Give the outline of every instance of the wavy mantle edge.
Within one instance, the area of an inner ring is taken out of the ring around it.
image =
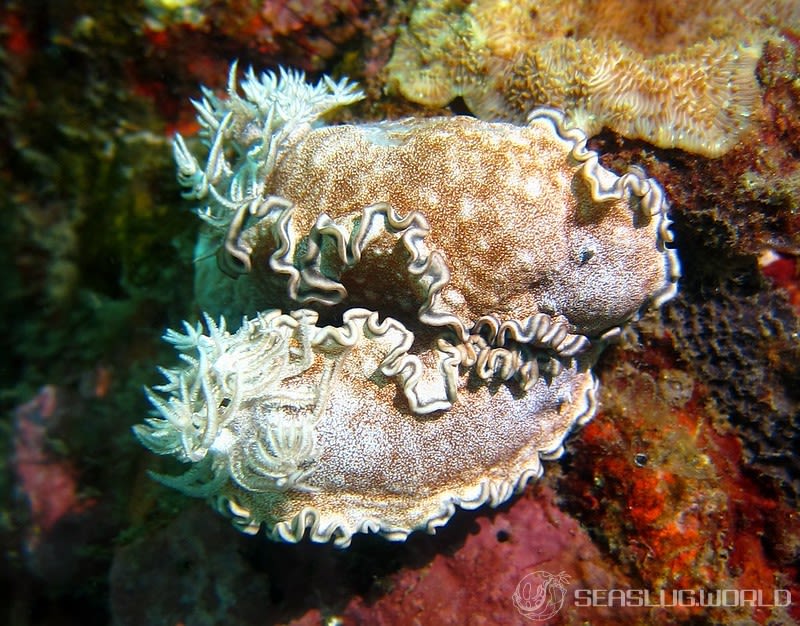
[[[197,459],[185,474],[177,476],[153,475],[157,481],[190,495],[210,500],[217,510],[233,518],[234,525],[245,533],[256,533],[263,523],[270,538],[291,542],[301,541],[308,528],[310,540],[317,542],[331,541],[339,547],[346,547],[355,533],[373,532],[395,541],[403,540],[416,529],[432,533],[451,518],[457,508],[474,509],[487,503],[495,507],[523,489],[529,480],[541,476],[543,469],[541,461],[556,459],[564,452],[563,443],[575,428],[590,421],[596,412],[598,381],[591,372],[588,360],[576,365],[576,373],[586,377],[570,405],[571,414],[563,435],[555,437],[536,451],[536,456],[520,464],[526,467],[516,476],[499,480],[487,479],[440,498],[438,508],[428,510],[424,524],[406,527],[391,526],[374,517],[366,517],[353,524],[341,515],[326,513],[307,507],[291,518],[272,524],[262,519],[258,520],[232,496],[220,493],[228,483],[235,489],[250,490],[235,479],[235,473],[228,468],[230,454],[213,460],[211,455],[202,455],[200,463],[205,462],[211,474],[201,485],[192,482],[199,466]],[[345,313],[345,322],[341,327],[333,326],[315,327],[316,313],[304,309],[286,314],[276,310],[259,314],[233,334],[226,332],[223,319],[218,326],[207,317],[206,322],[216,342],[234,345],[245,337],[249,342],[257,331],[262,334],[282,331],[301,332],[305,324],[317,329],[308,339],[309,348],[328,353],[342,352],[366,338],[365,332],[379,339],[389,334],[397,335],[394,347],[386,345],[386,355],[379,366],[389,377],[397,376],[410,405],[414,404],[416,383],[422,367],[417,356],[408,353],[412,335],[399,321],[387,317],[380,321],[378,312],[361,309],[351,309]],[[150,419],[147,426],[137,425],[133,430],[143,444],[157,454],[176,454],[170,438],[162,442],[158,437],[160,430],[154,430],[156,437],[150,439],[145,430],[161,428]],[[456,385],[453,380],[460,356],[456,350],[441,351],[438,369],[443,378],[441,393]],[[164,337],[174,344],[209,349],[196,328],[186,324],[187,336],[171,331]],[[171,404],[151,399],[154,407],[163,413],[158,424],[173,423],[163,411]],[[223,415],[214,421],[218,425],[225,420]],[[218,428],[212,435],[213,440],[220,433]],[[191,335],[194,341],[183,341]],[[445,404],[446,400],[439,398],[438,403]],[[194,458],[188,453],[187,460]]]
[[[431,534],[448,522],[456,512],[457,507],[466,510],[474,510],[486,504],[494,508],[498,506],[524,490],[529,481],[540,478],[544,471],[542,462],[558,459],[564,452],[563,440],[579,427],[591,421],[597,410],[597,391],[600,381],[587,369],[590,385],[584,390],[583,397],[575,400],[576,410],[572,420],[570,429],[562,439],[549,448],[540,449],[534,462],[514,478],[506,480],[485,479],[457,493],[440,498],[438,509],[429,516],[424,523],[414,527],[390,526],[373,517],[367,517],[352,525],[341,516],[325,514],[312,507],[305,507],[290,519],[272,524],[254,520],[247,509],[241,506],[231,498],[220,496],[213,500],[214,507],[221,513],[231,518],[235,527],[242,532],[255,535],[263,525],[269,539],[291,543],[299,543],[308,533],[308,538],[315,543],[331,543],[338,548],[348,548],[355,534],[364,533],[376,534],[392,541],[405,541],[412,532],[421,531]]]
[[[378,202],[363,208],[358,218],[352,214],[342,219],[356,219],[357,225],[349,230],[322,212],[307,235],[307,252],[296,266],[294,259],[298,244],[305,236],[293,230],[294,202],[279,196],[269,196],[251,204],[246,211],[268,223],[276,247],[269,258],[269,266],[275,272],[287,277],[287,294],[298,303],[318,302],[329,306],[338,304],[346,298],[347,290],[340,281],[324,275],[321,269],[323,246],[335,248],[342,272],[357,264],[369,243],[383,231],[399,236],[409,256],[408,271],[422,289],[424,301],[418,310],[419,321],[432,326],[449,326],[465,343],[476,320],[463,320],[450,313],[437,311],[442,290],[449,283],[450,273],[445,255],[439,250],[430,251],[423,241],[430,231],[430,225],[422,212],[413,211],[402,217],[390,203]],[[563,112],[548,107],[533,110],[528,119],[529,126],[541,123],[550,128],[554,136],[568,145],[568,157],[581,164],[579,171],[588,187],[593,201],[600,203],[634,197],[639,199],[638,210],[644,218],[656,220],[656,249],[662,253],[665,280],[640,307],[632,319],[638,319],[649,306],[658,307],[676,295],[681,271],[677,251],[669,246],[674,242],[665,194],[660,185],[637,167],[620,176],[600,165],[598,153],[587,148],[588,137],[580,128],[569,125]],[[229,225],[223,249],[234,258],[248,260],[244,265],[249,271],[249,247],[239,240],[244,230],[245,210],[240,210]],[[600,339],[608,340],[620,333],[621,326],[605,330]]]
[[[655,179],[646,176],[643,169],[633,165],[628,172],[620,176],[604,167],[600,162],[598,153],[587,148],[588,136],[583,130],[569,123],[564,112],[551,108],[537,108],[528,115],[528,126],[542,121],[551,125],[556,135],[573,146],[570,152],[570,157],[583,164],[581,172],[589,187],[592,199],[597,202],[615,199],[623,199],[628,193],[640,199],[640,211],[645,218],[656,219],[657,250],[662,252],[664,260],[665,281],[640,308],[633,320],[637,319],[650,306],[659,307],[677,294],[681,270],[680,262],[675,249],[668,246],[674,242],[674,237],[670,229],[672,222],[668,215],[669,207],[663,188]],[[616,327],[604,333],[603,338],[619,332],[620,328]]]

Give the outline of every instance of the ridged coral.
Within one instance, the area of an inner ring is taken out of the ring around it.
[[[502,85],[503,99],[485,99],[475,101],[476,112],[483,116],[499,115],[519,119],[535,102],[546,102],[569,110],[571,120],[591,136],[607,127],[627,137],[640,138],[662,148],[678,148],[712,157],[724,154],[733,146],[757,110],[760,96],[755,76],[755,67],[761,53],[760,44],[747,45],[709,40],[677,53],[648,58],[618,43],[564,38],[550,42],[522,56],[504,77]]]
[[[174,143],[179,179],[208,226],[198,240],[196,292],[205,310],[246,318],[235,334],[206,318],[207,335],[200,326],[166,334],[187,365],[164,371],[168,382],[149,395],[159,414],[135,431],[148,448],[194,464],[183,477],[159,479],[192,495],[207,497],[249,531],[265,523],[273,537],[296,541],[310,528],[311,539],[347,545],[353,533],[371,531],[399,540],[415,529],[433,530],[451,517],[455,506],[497,505],[541,471],[540,457],[558,455],[567,432],[593,415],[595,382],[589,368],[607,340],[644,307],[674,296],[679,272],[661,188],[636,170],[619,177],[601,166],[580,131],[567,127],[560,112],[539,110],[525,127],[459,118],[409,119],[376,124],[323,126],[318,119],[332,108],[362,97],[348,81],[306,84],[301,73],[248,74],[239,95],[233,66],[226,99],[208,92],[196,105],[208,153],[202,166],[180,136]]]
[[[717,412],[725,422],[734,426],[745,447],[747,461],[763,473],[776,478],[792,502],[800,500],[800,464],[796,453],[800,429],[797,410],[800,373],[798,366],[800,327],[797,316],[783,293],[757,288],[757,279],[744,275],[718,286],[713,300],[696,288],[690,288],[663,313],[669,324],[674,345],[708,388]]]
[[[733,146],[759,110],[760,94],[755,72],[770,15],[796,20],[800,12],[790,3],[751,2],[742,8],[715,1],[696,3],[643,2],[635,7],[612,0],[597,3],[540,1],[516,3],[481,0],[466,3],[429,0],[418,3],[401,33],[387,69],[389,85],[411,100],[431,106],[443,106],[459,95],[479,117],[523,120],[535,106],[548,105],[564,109],[569,120],[592,136],[605,126],[628,137],[640,138],[663,148],[675,147],[715,158]]]

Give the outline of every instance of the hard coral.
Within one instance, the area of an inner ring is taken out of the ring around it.
[[[741,9],[714,0],[699,3],[647,2],[634,9],[618,0],[557,2],[551,0],[516,3],[481,0],[466,3],[429,0],[418,4],[396,44],[394,55],[387,68],[389,84],[412,101],[438,107],[461,95],[472,111],[483,118],[523,119],[534,106],[549,105],[565,109],[569,120],[593,136],[605,126],[627,137],[642,138],[662,148],[676,147],[715,158],[731,148],[759,109],[759,90],[754,71],[773,15],[798,20],[798,10],[790,3],[749,3]]]
[[[174,143],[179,179],[208,225],[198,242],[197,296],[208,311],[247,316],[236,334],[207,319],[208,335],[199,327],[166,336],[183,354],[186,367],[164,371],[168,382],[150,397],[160,416],[135,429],[148,448],[195,464],[183,477],[159,479],[188,493],[212,499],[244,529],[254,531],[265,522],[273,537],[296,542],[309,527],[311,539],[347,545],[353,533],[372,531],[399,540],[415,529],[433,530],[450,519],[456,504],[469,508],[502,502],[541,470],[540,458],[558,455],[567,432],[593,415],[595,382],[589,368],[606,341],[645,306],[674,296],[679,271],[662,192],[656,183],[634,170],[620,177],[600,166],[583,133],[567,127],[558,111],[537,111],[526,127],[485,123],[469,118],[412,119],[355,126],[319,126],[318,119],[331,109],[362,97],[351,83],[326,79],[309,86],[300,73],[248,75],[239,95],[233,66],[225,100],[205,91],[205,100],[196,103],[209,155],[202,166],[179,136]]]
[[[627,137],[641,138],[661,148],[678,148],[712,157],[724,154],[737,140],[758,106],[759,92],[755,76],[755,67],[761,53],[761,45],[733,45],[727,41],[708,41],[696,44],[681,52],[648,58],[620,43],[564,38],[547,43],[525,54],[511,68],[503,80],[504,103],[496,107],[477,104],[477,112],[482,115],[498,114],[519,118],[536,102],[547,102],[569,110],[573,120],[591,136],[607,127]]]
[[[800,348],[800,321],[784,294],[779,291],[759,289],[750,276],[751,284],[731,280],[719,286],[713,299],[695,289],[689,289],[665,312],[676,348],[708,386],[714,407],[722,418],[736,428],[744,444],[747,461],[760,471],[779,480],[791,501],[800,498],[800,463],[795,452],[800,440],[800,421],[797,416]]]

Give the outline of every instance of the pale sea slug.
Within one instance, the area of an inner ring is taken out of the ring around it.
[[[606,341],[646,306],[660,304],[675,293],[680,268],[671,243],[666,203],[659,185],[635,169],[620,177],[602,167],[580,131],[566,127],[560,112],[537,110],[526,126],[488,123],[465,117],[399,120],[374,124],[327,126],[319,122],[325,112],[363,97],[351,83],[326,79],[311,86],[296,72],[248,74],[238,91],[234,65],[224,99],[207,91],[196,105],[208,154],[202,166],[179,136],[174,143],[179,178],[207,225],[197,244],[196,296],[204,310],[244,320],[234,333],[207,315],[205,324],[165,335],[181,354],[184,366],[163,370],[168,382],[147,392],[157,412],[134,430],[144,446],[193,465],[182,477],[156,477],[190,495],[207,498],[245,530],[254,533],[263,523],[271,537],[296,542],[308,531],[312,540],[348,545],[354,532],[375,532],[399,540],[418,528],[432,532],[451,517],[456,506],[498,505],[542,472],[541,459],[559,456],[567,433],[594,416],[596,381],[590,369]]]

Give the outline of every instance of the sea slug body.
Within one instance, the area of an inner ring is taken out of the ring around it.
[[[134,431],[147,448],[192,464],[184,476],[156,478],[189,494],[206,498],[250,533],[264,525],[271,537],[296,542],[307,532],[312,540],[348,545],[355,532],[375,532],[399,540],[418,528],[431,532],[451,518],[456,506],[498,505],[542,472],[541,459],[559,456],[567,433],[594,416],[596,381],[590,369],[604,344],[645,307],[662,303],[675,293],[680,267],[671,243],[666,201],[658,184],[635,169],[619,177],[601,166],[581,131],[567,127],[559,111],[536,110],[525,127],[463,117],[397,120],[374,124],[327,126],[319,120],[330,110],[363,97],[353,84],[325,79],[312,86],[295,72],[247,74],[239,96],[234,65],[224,99],[207,91],[196,105],[208,153],[203,166],[180,136],[174,143],[179,179],[206,224],[198,240],[195,290],[207,323],[165,335],[182,355],[183,366],[163,370],[168,382],[147,392],[157,412]],[[243,318],[242,325],[230,332],[224,321]]]

